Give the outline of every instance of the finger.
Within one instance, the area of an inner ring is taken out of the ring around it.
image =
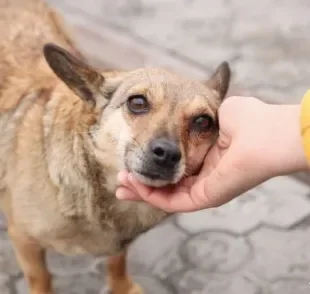
[[[141,183],[138,179],[136,179],[132,173],[129,173],[127,178],[129,183],[129,185],[131,188],[133,190],[139,195],[143,198],[141,194],[146,195],[150,194],[152,192],[153,188],[145,185]]]
[[[156,189],[148,187],[142,184],[131,174],[129,174],[128,179],[131,183],[134,189],[141,198],[147,202],[165,211],[170,212],[186,212],[195,210],[196,208],[195,204],[192,199],[188,193],[189,189],[171,188],[172,187],[164,188],[158,188]]]
[[[129,172],[125,171],[121,171],[121,173],[120,171],[117,177],[118,181],[121,184],[118,186],[121,186],[125,188],[127,188],[131,190],[135,193],[137,194],[136,190],[135,192],[135,187],[133,185],[129,180],[128,178]]]
[[[129,173],[125,170],[123,170],[119,172],[117,176],[117,179],[120,184],[120,185],[125,186],[131,185],[132,184],[128,181],[128,177]]]
[[[119,187],[118,187],[115,193],[116,198],[118,198],[120,200],[127,200],[138,201],[142,201],[143,199],[134,191],[126,187],[121,186]]]
[[[135,190],[135,189],[131,183],[128,179],[128,174],[130,174],[126,171],[122,171],[118,173],[117,177],[118,181],[120,184],[117,189],[115,193],[115,195],[118,199],[125,200],[143,200],[139,196]]]

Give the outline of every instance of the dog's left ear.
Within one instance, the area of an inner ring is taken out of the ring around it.
[[[215,72],[211,77],[205,84],[209,87],[218,92],[221,101],[225,98],[230,82],[231,73],[230,68],[228,62],[224,61],[217,68]]]
[[[105,82],[104,77],[90,66],[75,57],[64,49],[52,43],[49,43],[44,46],[43,51],[46,60],[48,64],[56,75],[74,92],[81,98],[85,101],[93,106],[97,106],[97,104],[104,104],[104,91],[103,86]]]

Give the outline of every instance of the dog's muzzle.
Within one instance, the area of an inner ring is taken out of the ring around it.
[[[140,174],[150,179],[158,180],[173,181],[176,173],[178,172],[179,165],[182,157],[181,151],[178,145],[175,141],[164,138],[160,138],[156,139],[153,139],[149,144],[147,149],[145,153],[145,159]]]

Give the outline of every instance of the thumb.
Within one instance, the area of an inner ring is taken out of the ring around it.
[[[213,168],[208,168],[206,173],[202,174],[199,180],[191,189],[192,198],[199,200],[199,205],[208,208],[217,207],[226,203],[248,190],[254,185],[255,177],[253,177],[253,173],[248,172],[242,165],[242,158],[240,161],[239,156],[240,152],[236,150],[236,147],[230,146],[229,150],[223,155],[217,165]]]

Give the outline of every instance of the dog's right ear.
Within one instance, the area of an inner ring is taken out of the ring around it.
[[[94,106],[105,104],[102,100],[110,98],[105,95],[104,83],[105,85],[105,78],[89,65],[81,61],[64,49],[52,43],[49,43],[44,46],[43,51],[46,61],[55,74],[73,91],[86,102]]]
[[[208,86],[217,92],[219,96],[219,99],[222,101],[226,95],[229,87],[231,76],[231,71],[228,62],[224,61],[217,68],[214,73],[211,77],[206,83],[207,87]]]

